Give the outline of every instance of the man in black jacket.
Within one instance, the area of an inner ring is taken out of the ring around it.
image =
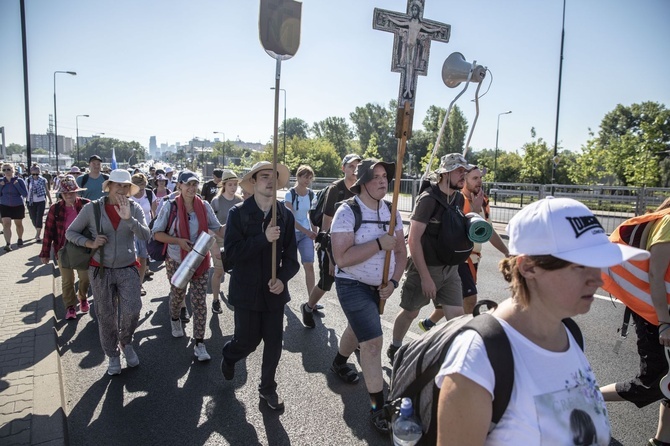
[[[285,208],[283,203],[277,202],[277,225],[271,225],[273,203],[276,199],[275,187],[285,187],[289,178],[289,172],[285,165],[277,164],[277,178],[273,177],[272,163],[259,161],[243,178],[240,185],[246,192],[254,195],[230,209],[224,239],[224,249],[226,256],[234,261],[229,288],[229,303],[234,306],[235,331],[232,339],[223,347],[222,372],[226,380],[233,380],[235,363],[247,357],[263,340],[264,344],[261,378],[259,394],[273,410],[282,410],[285,404],[277,394],[275,376],[282,350],[284,307],[290,299],[287,283],[299,271],[300,265],[298,261],[294,227],[295,223],[292,213]],[[272,281],[272,244],[276,240],[276,280]]]

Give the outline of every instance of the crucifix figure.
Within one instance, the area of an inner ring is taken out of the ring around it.
[[[406,14],[375,8],[373,20],[373,28],[375,29],[394,33],[394,42],[392,60],[392,71],[401,73],[400,86],[398,100],[398,108],[402,107],[405,101],[409,101],[413,110],[418,75],[426,75],[427,71],[431,40],[443,42],[448,42],[450,35],[450,25],[430,20],[423,20],[424,0],[408,0]]]

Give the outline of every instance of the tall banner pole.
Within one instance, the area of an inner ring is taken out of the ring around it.
[[[259,21],[259,38],[266,53],[276,60],[275,85],[273,155],[273,177],[277,178],[278,118],[279,114],[279,102],[281,67],[281,61],[289,59],[295,55],[300,43],[301,3],[293,0],[260,0]],[[275,240],[272,244],[272,261],[271,278],[273,284],[276,279],[277,249]],[[276,198],[272,203],[271,220],[271,225],[276,225]],[[273,186],[273,196],[276,197],[276,181]]]
[[[395,228],[395,219],[402,175],[402,166],[405,153],[407,140],[411,138],[412,125],[418,75],[426,76],[427,72],[431,41],[449,42],[450,33],[450,25],[423,18],[425,0],[408,0],[406,14],[375,8],[373,16],[373,29],[394,33],[394,40],[392,57],[391,72],[400,72],[400,81],[396,122],[396,136],[398,143],[396,167],[389,234],[394,236]],[[382,281],[382,286],[386,286],[389,280],[390,260],[391,252],[386,252]],[[380,299],[379,308],[379,313],[383,314],[385,301]]]

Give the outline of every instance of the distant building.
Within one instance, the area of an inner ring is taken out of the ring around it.
[[[150,137],[149,146],[149,155],[154,159],[156,159],[160,158],[160,153],[157,146],[156,140],[156,136],[152,136]]]
[[[31,142],[31,146],[33,149],[37,148],[41,148],[45,150],[50,151],[50,146],[53,148],[53,141],[50,145],[50,141],[54,136],[51,134],[30,134]],[[72,153],[75,146],[73,138],[62,136],[64,135],[58,135],[58,148],[59,154],[67,154]]]

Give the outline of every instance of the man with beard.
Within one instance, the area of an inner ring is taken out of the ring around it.
[[[393,341],[386,353],[392,363],[396,352],[402,346],[402,341],[411,324],[418,315],[420,310],[432,300],[441,305],[448,320],[463,314],[463,304],[461,282],[458,272],[458,264],[445,264],[438,251],[444,249],[438,242],[438,237],[442,229],[445,207],[444,202],[456,211],[463,208],[465,200],[461,190],[464,186],[466,173],[476,167],[469,164],[460,153],[452,153],[442,157],[439,168],[435,171],[438,183],[432,183],[418,198],[412,215],[408,239],[410,256],[405,281],[402,286],[400,310],[395,320],[393,331]]]

